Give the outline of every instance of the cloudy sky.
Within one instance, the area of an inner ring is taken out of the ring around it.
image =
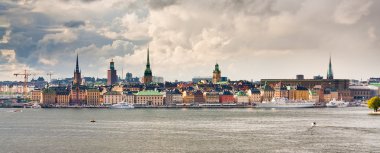
[[[210,76],[216,62],[220,65],[223,76],[227,76],[233,80],[241,79],[256,80],[263,78],[294,78],[296,74],[304,74],[307,79],[315,75],[326,75],[330,53],[332,55],[335,78],[348,79],[366,79],[380,76],[380,1],[372,0],[235,0],[201,0],[197,1],[157,0],[145,1],[133,0],[129,1],[125,0],[1,0],[0,5],[0,80],[22,80],[22,77],[16,78],[11,74],[27,69],[46,77],[45,72],[54,72],[53,78],[72,77],[75,66],[75,57],[78,52],[83,76],[106,77],[110,59],[114,59],[119,76],[122,69],[126,72],[131,72],[136,76],[143,76],[146,59],[146,48],[150,46],[153,75],[162,76],[167,80],[189,80],[194,76]]]

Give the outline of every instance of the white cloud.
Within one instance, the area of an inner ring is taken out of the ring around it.
[[[66,28],[62,30],[62,32],[52,34],[48,34],[43,37],[40,41],[40,43],[46,44],[51,42],[56,44],[59,43],[70,43],[76,40],[77,40],[78,37],[77,34],[72,31],[72,30]]]
[[[350,25],[355,23],[363,17],[369,13],[369,9],[372,4],[372,1],[370,0],[360,0],[362,1],[354,0],[343,0],[337,7],[334,14],[334,18],[337,23],[346,24]]]

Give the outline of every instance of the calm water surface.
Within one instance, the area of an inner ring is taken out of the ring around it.
[[[53,152],[57,153],[72,152],[175,152],[380,152],[380,116],[371,116],[366,114],[370,111],[366,108],[325,108],[323,109],[286,109],[279,110],[247,109],[145,109],[123,110],[99,109],[22,109],[22,112],[13,112],[14,109],[0,109],[0,152],[26,152],[30,153]],[[313,121],[318,122],[316,127],[310,128]],[[97,123],[90,123],[93,118]]]

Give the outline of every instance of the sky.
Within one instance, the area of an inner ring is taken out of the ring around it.
[[[352,79],[365,80],[371,77],[380,77],[380,1],[374,0],[199,0],[192,1],[184,0],[39,0],[1,0],[0,5],[0,80],[22,80],[22,76],[16,77],[12,74],[21,72],[25,69],[30,70],[34,77],[42,76],[47,78],[46,72],[53,72],[52,78],[60,79],[73,76],[76,54],[79,53],[79,62],[82,76],[106,78],[110,60],[114,60],[118,75],[129,72],[138,77],[143,75],[146,62],[146,53],[149,45],[152,72],[154,76],[161,76],[168,81],[180,80],[187,81],[196,76],[211,76],[215,63],[219,63],[222,74],[232,80],[255,80],[277,78],[294,78],[298,74],[304,74],[306,79],[318,75],[326,76],[329,58],[331,54],[334,76],[338,79]]]

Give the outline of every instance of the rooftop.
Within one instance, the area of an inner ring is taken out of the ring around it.
[[[141,91],[135,94],[137,96],[162,96],[162,94],[160,92],[152,90],[143,90],[145,91]]]

